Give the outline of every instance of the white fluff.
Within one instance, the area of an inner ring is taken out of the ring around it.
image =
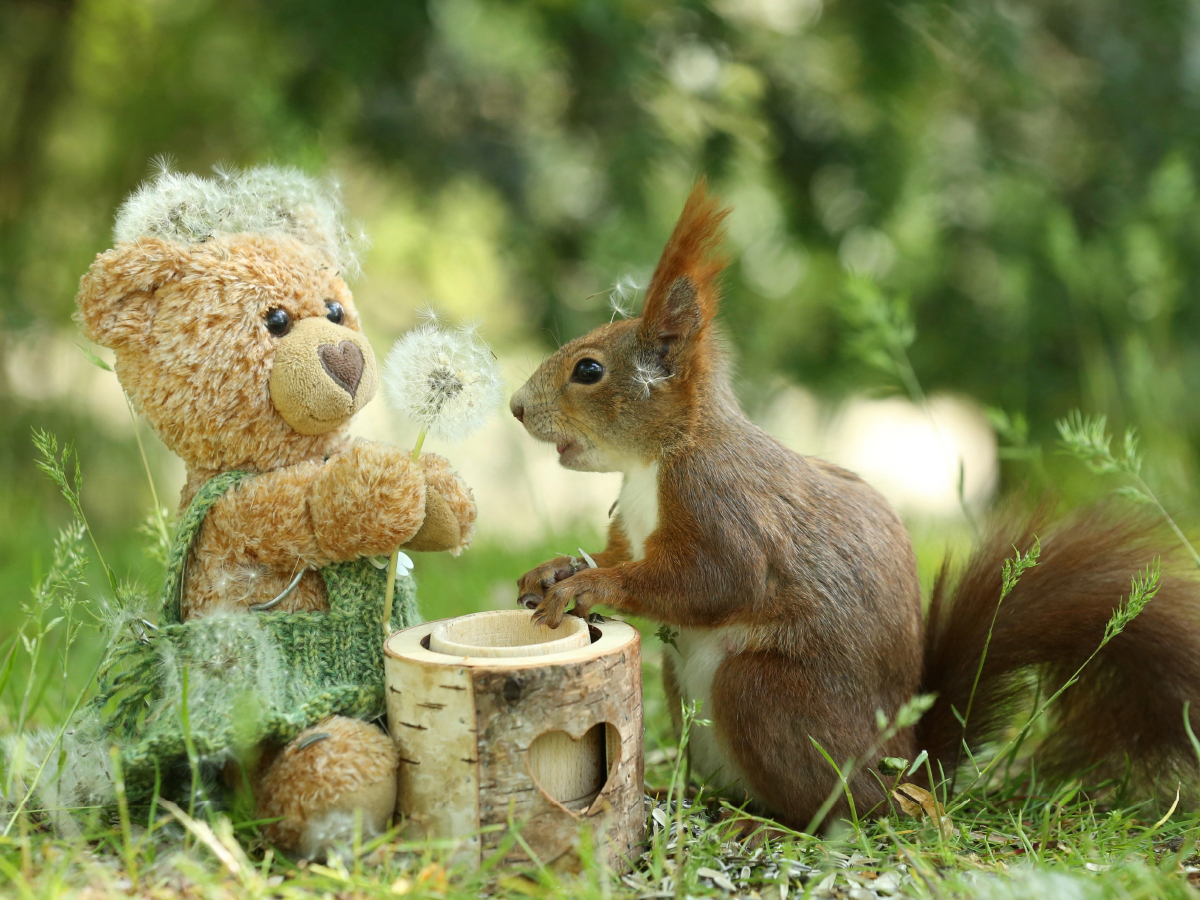
[[[288,679],[279,649],[254,616],[224,611],[202,618],[191,648],[186,697],[189,718],[201,728],[233,721],[243,727],[248,737],[254,736],[258,718],[271,709],[285,708],[288,702]],[[160,659],[164,695],[151,715],[180,716],[184,703],[181,659],[172,644],[163,641]]]
[[[625,274],[618,278],[609,293],[609,305],[613,315],[610,321],[614,320],[618,316],[624,319],[632,318],[633,308],[632,300],[642,288],[631,275]]]
[[[347,230],[338,184],[314,179],[294,168],[267,166],[242,170],[216,167],[214,177],[172,172],[163,164],[157,176],[141,185],[120,207],[114,227],[114,241],[120,243],[153,236],[184,244],[206,241],[219,234],[251,233],[288,235],[310,245],[330,258],[345,278],[359,273],[358,251],[365,237],[352,237]]]
[[[326,859],[331,856],[352,855],[351,850],[355,836],[356,818],[353,813],[342,810],[334,810],[319,816],[308,822],[301,835],[299,842],[299,853],[304,858],[312,860]],[[365,821],[362,826],[361,840],[369,841],[378,835]]]
[[[453,441],[462,439],[481,426],[503,400],[503,383],[496,360],[489,347],[480,340],[472,327],[455,331],[442,328],[431,321],[408,332],[394,345],[385,362],[381,379],[386,402],[395,412],[409,417],[434,436]]]
[[[29,733],[6,737],[3,750],[11,767],[10,804],[17,804],[28,789],[34,789],[37,802],[27,808],[46,810],[59,834],[71,835],[78,832],[69,814],[70,810],[99,806],[111,806],[115,797],[115,784],[110,753],[110,741],[104,734],[98,715],[90,710],[81,714],[73,726],[63,733],[61,743],[56,741],[57,729],[42,729]]]
[[[646,361],[642,359],[636,359],[633,380],[638,389],[638,398],[644,400],[650,397],[652,390],[656,389],[666,383],[670,376],[665,373],[657,361]]]

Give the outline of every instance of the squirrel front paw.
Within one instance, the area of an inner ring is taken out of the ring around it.
[[[456,555],[469,546],[473,538],[477,511],[472,491],[444,458],[435,454],[423,454],[418,461],[429,489],[425,522],[416,536],[406,545],[406,549],[421,551],[438,551],[447,550]]]
[[[570,556],[560,556],[531,569],[518,579],[518,605],[531,609],[536,608],[554,585],[572,577],[584,569],[585,564]]]
[[[333,560],[348,560],[369,555],[385,555],[412,538],[421,526],[426,516],[426,486],[423,472],[407,453],[393,446],[359,440],[324,463],[310,486],[309,508],[318,545]]]
[[[573,601],[573,607],[568,611],[573,615],[586,618],[592,606],[601,601],[602,575],[596,570],[587,569],[549,587],[533,612],[532,620],[535,625],[541,623],[553,628],[558,628]]]

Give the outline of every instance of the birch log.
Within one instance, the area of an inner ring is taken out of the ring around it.
[[[569,869],[577,866],[584,825],[611,866],[624,869],[637,855],[644,836],[642,703],[639,634],[630,626],[612,618],[591,625],[571,617],[557,630],[531,625],[529,612],[513,609],[418,625],[390,636],[385,647],[389,727],[401,755],[396,809],[409,839],[459,839],[459,859],[476,864],[495,851],[509,825],[516,827],[539,861]],[[529,859],[518,843],[508,854],[511,862]],[[495,825],[504,826],[481,835],[479,830]]]

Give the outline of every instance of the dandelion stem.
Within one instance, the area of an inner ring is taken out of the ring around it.
[[[418,435],[412,454],[412,459],[414,462],[418,461],[423,444],[428,432],[428,428],[422,427]]]
[[[391,633],[391,624],[398,555],[399,549],[398,547],[391,552],[388,566],[382,627],[384,632],[385,640]],[[424,432],[418,442],[418,449]]]

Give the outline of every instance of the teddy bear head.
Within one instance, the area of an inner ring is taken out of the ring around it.
[[[375,395],[378,368],[345,280],[356,268],[353,241],[346,235],[337,191],[290,169],[262,168],[205,178],[164,172],[130,196],[117,216],[114,248],[98,255],[81,282],[77,315],[90,339],[115,351],[117,376],[127,394],[163,440],[194,472],[209,473],[237,468],[260,472],[327,455],[343,441],[349,420]]]

